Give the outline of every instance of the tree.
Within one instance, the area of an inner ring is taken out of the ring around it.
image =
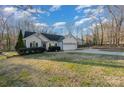
[[[115,24],[115,38],[114,36],[116,45],[117,47],[120,43],[121,36],[121,32],[122,28],[121,30],[124,19],[124,10],[123,12],[124,7],[122,6],[108,6],[108,10],[111,15],[112,18]]]
[[[66,26],[65,26],[67,30],[67,34],[70,35],[72,35],[74,31],[75,27],[74,29],[74,23],[70,22],[71,23],[66,24]]]
[[[18,37],[18,40],[16,44],[15,49],[17,50],[21,48],[25,48],[25,43],[24,45],[22,32],[21,29]]]

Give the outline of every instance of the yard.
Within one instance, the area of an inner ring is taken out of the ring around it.
[[[123,86],[124,88],[124,57],[118,56],[109,56],[105,55],[89,54],[82,53],[66,52],[58,52],[54,53],[48,52],[44,52],[46,53],[39,54],[35,54],[23,56],[21,56],[5,59],[7,58],[1,58],[0,61],[0,86],[27,86],[48,87],[56,87],[63,86],[68,87],[89,86],[115,86]]]
[[[124,48],[116,48],[118,49],[114,48],[110,48],[112,49],[99,49],[103,51],[104,51],[117,52],[124,52]]]

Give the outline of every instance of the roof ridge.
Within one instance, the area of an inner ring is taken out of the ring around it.
[[[64,38],[64,36],[60,35],[52,34],[40,32],[41,34],[47,38],[52,41],[57,41],[61,39],[62,38]],[[38,33],[38,32],[25,31],[25,33],[24,38],[25,38],[31,35]]]
[[[40,34],[44,33],[42,34],[54,35],[58,36],[62,36],[64,35],[60,35],[49,33],[40,32],[42,33]]]

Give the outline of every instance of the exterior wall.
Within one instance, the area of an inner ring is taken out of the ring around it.
[[[48,51],[49,46],[49,42],[47,42],[46,44],[46,48]]]
[[[62,49],[62,44],[58,43],[60,42],[54,41],[50,41],[46,39],[43,37],[43,39],[40,35],[40,38],[35,36],[36,35],[32,35],[32,36],[27,37],[22,40],[26,41],[25,44],[26,42],[26,47],[29,48],[30,48],[30,43],[34,41],[38,43],[38,47],[43,47],[43,42],[47,43],[46,44],[46,49],[48,50],[50,44],[52,45],[50,46],[55,46],[56,43],[58,47],[59,45]]]
[[[34,41],[38,43],[38,47],[39,47],[43,46],[41,40],[35,36],[33,35],[31,36],[30,36],[26,38],[22,39],[27,41],[24,43],[26,43],[26,47],[29,48],[30,48],[30,43]]]
[[[77,49],[77,45],[75,44],[64,44],[63,46],[63,50],[73,50]]]
[[[43,41],[45,42],[49,42],[50,40],[45,37],[41,34],[36,35]]]
[[[51,46],[55,46],[56,43],[58,47],[58,42],[56,41],[51,41],[48,43],[51,43]]]
[[[77,49],[77,40],[72,36],[67,36],[67,38],[66,36],[64,40],[63,38],[63,50],[73,50]]]
[[[55,41],[50,41],[46,43],[46,49],[48,49],[50,44],[52,45],[50,46],[55,46],[56,43],[57,45],[58,46],[63,47],[59,45],[59,42]]]
[[[77,41],[73,36],[69,36],[65,37],[66,38],[62,40],[64,41],[59,42],[55,41],[51,41],[46,38],[39,35],[40,36],[34,35],[32,35],[30,36],[23,39],[23,40],[27,41],[24,43],[26,43],[26,47],[29,48],[30,48],[30,43],[34,41],[38,43],[38,47],[43,47],[43,43],[46,43],[46,47],[47,51],[51,43],[51,46],[55,46],[56,43],[58,47],[59,45],[61,49],[64,50],[72,50],[77,49]]]
[[[77,42],[75,38],[73,37],[65,37],[67,38],[63,39],[63,44],[66,43],[64,44],[68,43],[73,44],[77,44]]]

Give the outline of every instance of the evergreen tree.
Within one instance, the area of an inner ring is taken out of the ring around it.
[[[18,37],[18,40],[16,44],[15,49],[17,50],[21,48],[25,48],[24,42],[23,41],[23,37],[21,29]]]

